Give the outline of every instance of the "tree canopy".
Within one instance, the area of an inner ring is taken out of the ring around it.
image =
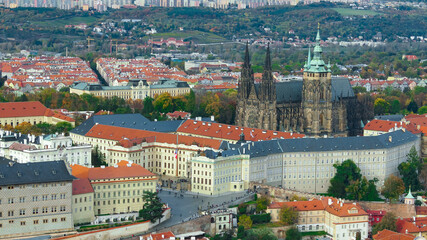
[[[330,186],[328,189],[328,194],[332,195],[332,196],[341,198],[345,198],[347,194],[346,190],[347,186],[351,185],[352,181],[360,181],[361,177],[360,170],[352,160],[348,159],[341,163],[336,163],[333,165],[336,169],[336,173],[330,181]]]
[[[373,226],[372,234],[374,235],[380,231],[384,230],[385,229],[396,232],[396,217],[393,213],[389,212],[387,212],[384,216],[381,221]]]
[[[142,196],[144,203],[143,207],[144,208],[139,211],[139,216],[143,218],[145,220],[149,220],[154,223],[155,222],[163,217],[163,203],[161,203],[160,199],[158,196],[157,192],[144,191]]]
[[[405,188],[403,180],[398,177],[394,175],[390,175],[385,181],[381,192],[383,196],[390,200],[394,199],[398,199],[400,195],[404,193],[405,189]]]
[[[405,187],[407,190],[410,186],[412,190],[418,190],[422,188],[420,181],[418,176],[421,171],[422,166],[422,162],[421,162],[417,152],[415,146],[413,146],[407,156],[407,160],[406,162],[402,162],[398,167],[399,172],[405,185]]]

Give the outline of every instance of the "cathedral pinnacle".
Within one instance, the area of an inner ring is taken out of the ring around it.
[[[317,35],[315,41],[316,41],[315,46],[313,52],[313,58],[311,58],[311,52],[309,49],[309,53],[307,67],[303,70],[307,71],[314,72],[324,72],[328,71],[324,68],[326,67],[324,62],[321,57],[323,51],[320,45],[320,39],[321,41],[320,34],[320,22],[318,26]]]
[[[249,52],[248,42],[247,41],[246,46],[244,61],[244,67],[248,67],[248,68],[250,67],[250,63]]]
[[[318,23],[318,29],[316,38],[316,42],[320,42],[321,38],[320,37],[320,23]]]
[[[272,70],[271,61],[270,52],[270,48],[268,43],[267,50],[265,61],[265,65],[264,69],[270,71]]]

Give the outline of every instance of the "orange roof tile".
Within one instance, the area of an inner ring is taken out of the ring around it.
[[[399,233],[385,229],[386,230],[379,231],[377,234],[373,235],[373,239],[376,240],[412,240],[416,237],[414,235],[408,234]]]
[[[320,200],[316,199],[309,201],[280,202],[274,202],[267,208],[272,209],[277,209],[283,207],[284,205],[294,207],[299,211],[307,211],[324,210],[334,215],[342,217],[353,216],[357,216],[368,215],[358,204],[354,203],[342,202],[338,202],[339,200],[335,198],[329,197],[325,197]],[[352,210],[358,210],[353,212]]]
[[[0,117],[5,117],[3,118],[12,117],[17,117],[38,116],[44,116],[47,109],[44,105],[39,102],[33,101],[35,102],[6,102],[0,103]]]
[[[413,123],[407,124],[403,122],[399,121],[394,121],[382,120],[374,119],[365,125],[364,130],[379,131],[384,132],[388,132],[394,128],[396,127],[399,128],[404,128],[414,134],[416,134],[421,133]]]
[[[221,142],[220,140],[210,139],[197,137],[187,136],[165,133],[156,132],[141,130],[120,127],[110,126],[98,124],[93,126],[86,134],[85,136],[90,137],[113,140],[118,141],[129,139],[145,138],[148,142],[156,142],[174,144],[182,144],[190,146],[196,143],[201,147],[208,147],[216,149],[219,149]]]
[[[89,168],[79,165],[73,165],[71,166],[72,174],[73,176],[78,178],[81,179],[88,178]]]
[[[182,124],[178,129],[177,132],[190,134],[221,139],[233,140],[238,141],[242,132],[244,135],[244,139],[248,141],[252,141],[269,140],[277,138],[291,139],[294,138],[301,138],[305,136],[304,134],[293,133],[276,131],[259,129],[254,128],[242,127],[231,125],[215,123],[213,122],[197,121],[189,119]]]
[[[149,234],[143,236],[143,239],[160,240],[168,240],[172,237],[176,237],[175,236],[172,232],[168,231],[170,232],[157,233],[153,233]],[[150,237],[152,238],[149,238]]]
[[[122,161],[115,166],[107,167],[99,167],[89,168],[79,165],[71,165],[72,171],[72,175],[78,178],[86,178],[90,180],[96,180],[116,178],[141,177],[152,177],[157,176],[153,173],[152,173],[138,164],[131,164],[126,161]]]
[[[409,233],[427,232],[427,217],[416,218],[414,217],[415,218],[410,218],[398,219],[396,223],[398,233],[406,233],[406,231]]]

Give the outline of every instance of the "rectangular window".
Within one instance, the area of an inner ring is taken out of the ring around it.
[[[54,218],[53,217],[52,222],[57,222],[57,220],[58,219]]]
[[[48,219],[43,219],[43,223],[48,223]]]
[[[55,207],[51,207],[51,212],[56,212],[57,210],[56,205]]]
[[[61,217],[61,222],[67,221],[66,220],[66,218],[64,216],[62,219]]]
[[[25,226],[25,221],[21,221],[20,224],[21,226]]]
[[[12,211],[8,211],[8,216],[10,217],[14,216],[14,211],[10,210]]]
[[[34,220],[33,223],[34,224],[38,224],[40,222],[38,220]]]
[[[66,206],[60,206],[60,211],[62,212],[66,211]]]
[[[14,199],[12,198],[8,198],[8,204],[13,204],[14,203]]]
[[[38,214],[38,208],[33,208],[33,214]]]
[[[42,212],[43,213],[47,213],[48,212],[48,208],[47,207],[43,207]]]
[[[26,215],[25,214],[25,209],[20,209],[20,216]]]

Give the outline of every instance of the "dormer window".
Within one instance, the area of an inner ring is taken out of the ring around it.
[[[358,209],[356,208],[352,208],[348,210],[349,214],[357,214],[358,213]]]

